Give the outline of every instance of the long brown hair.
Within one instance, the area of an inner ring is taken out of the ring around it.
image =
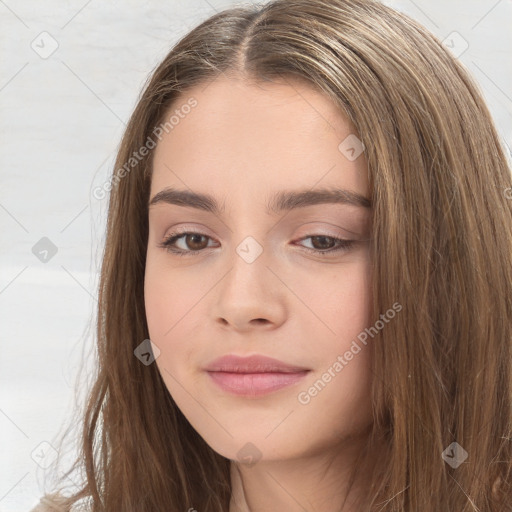
[[[386,456],[374,461],[375,472],[368,476],[368,491],[359,510],[407,512],[472,511],[503,512],[512,510],[512,409],[512,175],[487,107],[469,74],[435,37],[410,18],[372,0],[275,0],[265,5],[232,8],[212,16],[179,41],[152,74],[133,113],[121,143],[112,177],[106,239],[100,280],[97,334],[97,373],[84,410],[80,452],[70,472],[81,467],[84,479],[79,490],[63,502],[66,509],[83,498],[93,512],[170,511],[228,512],[231,489],[230,461],[212,450],[187,421],[168,392],[155,364],[143,365],[134,355],[134,349],[149,336],[145,317],[143,284],[148,233],[147,215],[153,151],[133,161],[178,100],[186,101],[186,90],[232,72],[252,80],[305,81],[330,97],[357,129],[367,162],[373,212],[371,256],[373,268],[373,309],[376,319],[397,300],[404,309],[373,339],[373,387],[374,423],[365,455],[372,457],[371,447],[376,439],[385,440]],[[456,467],[446,461],[456,453],[465,460]]]

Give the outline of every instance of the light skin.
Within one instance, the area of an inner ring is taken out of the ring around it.
[[[161,351],[156,363],[171,395],[192,426],[216,452],[231,460],[233,493],[229,512],[281,510],[294,511],[340,510],[355,512],[354,501],[365,488],[359,480],[349,493],[347,487],[350,472],[372,422],[370,390],[371,345],[364,347],[332,378],[321,378],[366,327],[372,324],[369,242],[371,235],[371,208],[343,203],[322,203],[276,212],[266,212],[268,198],[281,191],[341,189],[370,198],[365,153],[352,160],[337,146],[350,135],[358,135],[331,100],[308,85],[295,81],[255,83],[239,78],[223,76],[209,84],[197,86],[183,94],[170,110],[174,110],[193,96],[198,103],[155,147],[150,200],[168,187],[212,195],[224,210],[216,213],[160,200],[150,206],[145,288],[145,302],[150,338]],[[238,397],[219,388],[204,370],[205,365],[226,354],[246,355],[261,354],[311,370],[301,381],[259,397]],[[236,250],[248,236],[262,252],[250,263]],[[185,233],[196,232],[203,236],[184,236],[174,241],[174,248],[187,254],[180,256],[159,245],[178,229]],[[306,404],[298,401],[320,378],[325,384]],[[339,246],[335,238],[356,241],[349,249],[329,253],[325,251]],[[242,464],[237,453],[245,446],[253,456],[253,465]]]

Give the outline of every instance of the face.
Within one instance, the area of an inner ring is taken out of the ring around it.
[[[232,460],[271,460],[305,457],[332,450],[333,446],[360,434],[371,422],[370,375],[371,341],[362,344],[360,335],[371,323],[369,239],[371,235],[371,208],[357,204],[357,197],[369,198],[367,167],[357,134],[331,100],[304,83],[253,83],[225,77],[189,90],[176,101],[167,117],[178,110],[171,129],[165,130],[155,149],[149,208],[149,234],[145,280],[145,306],[151,341],[161,350],[156,363],[170,394],[190,423],[215,451]],[[290,366],[271,365],[212,367],[215,360],[225,355],[272,357]],[[209,195],[208,200],[186,196],[177,192]],[[351,192],[351,202],[339,190]]]

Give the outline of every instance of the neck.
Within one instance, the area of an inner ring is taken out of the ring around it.
[[[363,482],[367,482],[369,474],[358,464],[358,458],[364,447],[364,439],[357,442],[351,439],[335,449],[331,447],[306,457],[282,460],[261,460],[251,467],[231,461],[231,472],[232,494],[229,512],[266,512],[270,510],[284,510],[292,512],[336,510],[340,512],[355,512],[358,500],[365,491]],[[354,475],[355,467],[360,471]]]

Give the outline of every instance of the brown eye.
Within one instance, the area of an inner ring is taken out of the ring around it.
[[[173,233],[160,244],[160,247],[164,248],[168,251],[179,255],[192,254],[198,253],[207,248],[208,246],[208,240],[211,238],[203,234],[195,232],[184,232],[182,233]],[[177,244],[180,240],[182,247],[179,247]]]
[[[195,233],[184,234],[184,239],[186,246],[192,250],[199,250],[203,249],[207,246],[207,241],[205,246],[203,241],[202,243],[201,240],[202,238],[206,239],[209,237]]]
[[[313,236],[309,238],[311,238],[312,244],[314,249],[323,250],[328,250],[335,246],[336,245],[335,241],[336,240],[332,237],[320,235],[318,236]]]
[[[346,252],[353,248],[357,242],[353,240],[347,240],[327,235],[310,235],[301,239],[300,242],[303,242],[309,240],[312,247],[302,246],[306,251],[325,257],[338,253]]]

